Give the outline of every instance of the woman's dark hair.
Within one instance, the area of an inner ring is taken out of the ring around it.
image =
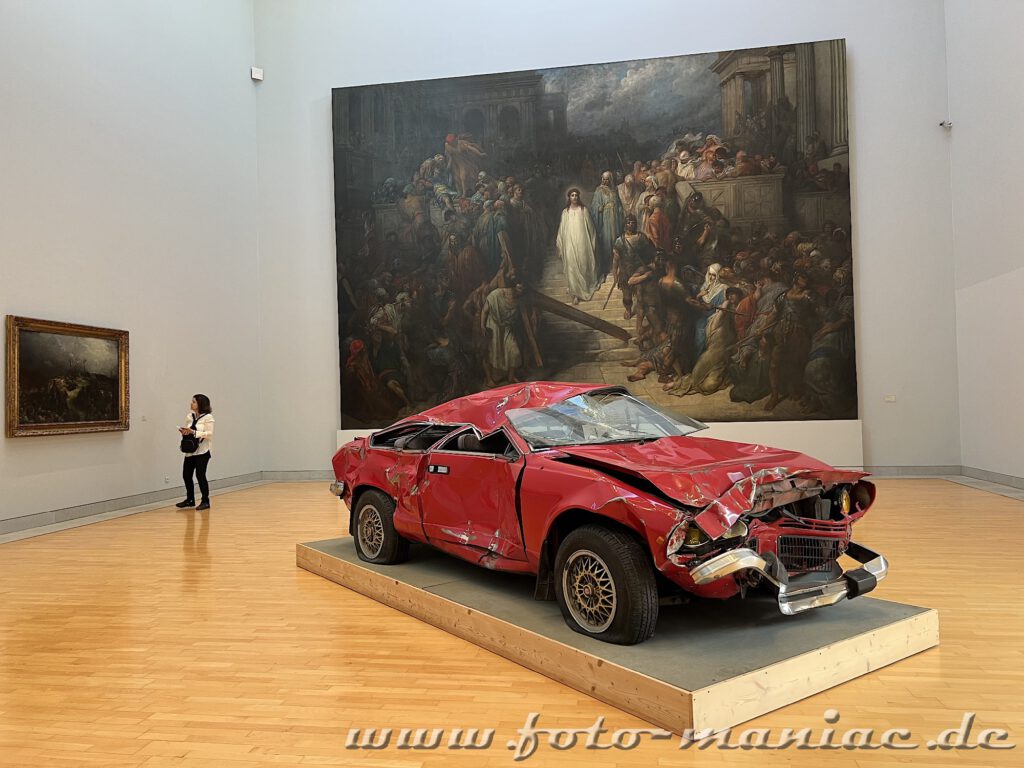
[[[571,206],[571,195],[575,192],[580,199],[579,203],[581,207],[583,206],[581,194],[579,188],[571,188],[566,194],[566,209],[569,209]]]
[[[194,396],[199,410],[199,414],[202,415],[212,413],[212,407],[209,398],[203,394],[195,394]]]

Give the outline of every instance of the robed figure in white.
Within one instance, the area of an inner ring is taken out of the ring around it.
[[[596,246],[597,242],[597,233],[589,211],[581,202],[579,190],[573,189],[568,192],[568,203],[562,214],[556,241],[558,251],[568,283],[568,291],[574,304],[591,299],[598,287]]]

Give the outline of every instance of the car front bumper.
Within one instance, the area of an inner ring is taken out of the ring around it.
[[[792,615],[818,607],[834,604],[844,599],[851,599],[871,591],[887,575],[888,563],[885,557],[861,545],[851,542],[845,554],[861,563],[861,567],[847,571],[830,580],[806,585],[796,582],[790,583],[787,574],[776,561],[775,566],[752,549],[744,548],[728,551],[691,568],[689,573],[697,585],[708,584],[722,578],[752,570],[760,574],[777,589],[779,609],[783,614]]]
[[[343,497],[345,490],[345,483],[339,481],[331,483],[329,489],[331,494],[338,497]]]

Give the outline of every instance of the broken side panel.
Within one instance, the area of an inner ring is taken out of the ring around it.
[[[459,545],[465,549],[461,556],[474,561],[492,555],[515,560],[526,560],[516,508],[515,487],[523,462],[522,458],[512,461],[500,456],[476,453],[435,452],[430,454],[422,491],[423,518],[426,534],[434,542],[444,541]]]
[[[368,463],[372,463],[379,473],[383,473],[383,490],[395,500],[394,524],[397,531],[407,538],[418,540],[423,538],[421,523],[422,514],[420,496],[427,457],[425,453],[381,451],[371,449],[368,453]]]

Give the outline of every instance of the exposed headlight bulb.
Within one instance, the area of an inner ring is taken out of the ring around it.
[[[723,534],[723,538],[729,539],[739,537],[745,537],[748,532],[748,526],[742,520],[738,520]]]
[[[709,537],[695,524],[691,523],[687,529],[684,541],[684,546],[691,547],[699,546],[709,541]]]
[[[852,509],[852,499],[849,490],[844,487],[839,493],[837,498],[838,504],[843,515],[848,516]]]

